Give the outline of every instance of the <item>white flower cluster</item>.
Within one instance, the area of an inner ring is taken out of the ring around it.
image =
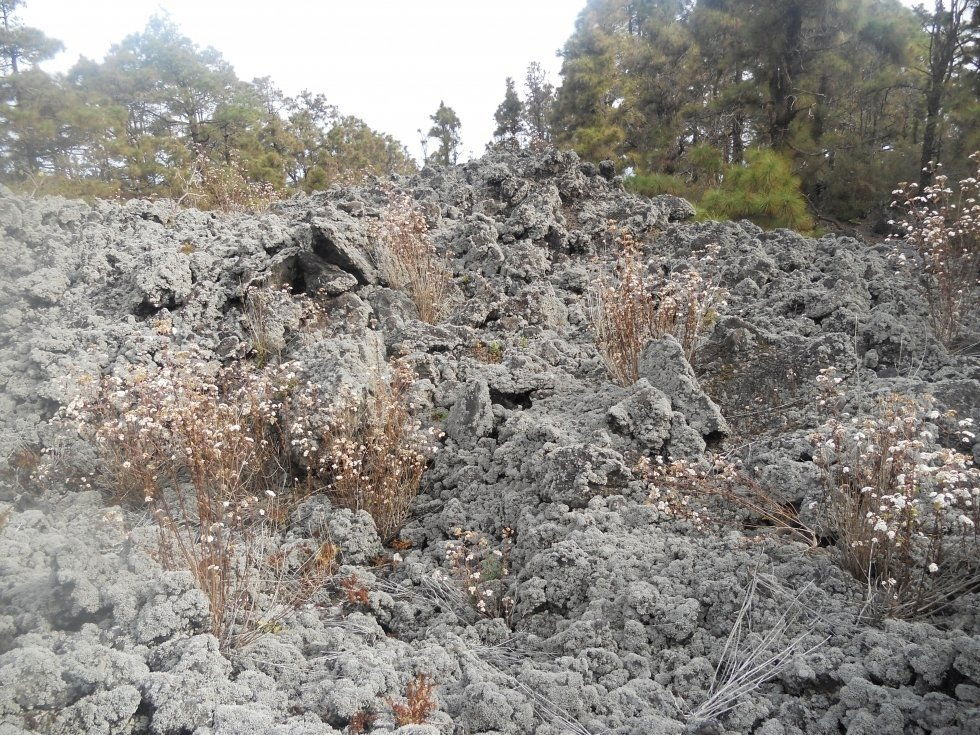
[[[837,538],[850,571],[865,579],[874,569],[880,580],[896,580],[889,586],[897,600],[910,589],[922,590],[917,584],[924,574],[939,576],[976,553],[978,540],[975,530],[980,518],[980,472],[966,454],[934,444],[941,429],[934,422],[943,418],[927,398],[919,401],[893,394],[882,399],[874,415],[865,418],[833,419],[810,438],[815,448],[814,462],[823,470],[827,489],[826,502],[829,534]]]
[[[394,537],[406,519],[428,461],[437,451],[442,432],[433,427],[425,428],[410,413],[407,396],[416,377],[404,362],[394,362],[389,379],[377,378],[368,392],[358,392],[343,386],[327,411],[322,410],[319,386],[303,386],[292,394],[287,411],[290,449],[306,464],[307,492],[325,491],[347,507],[367,510],[373,517],[380,533],[386,540]]]
[[[706,509],[696,501],[703,498],[710,486],[714,487],[735,472],[735,467],[719,458],[714,459],[711,465],[697,464],[681,459],[668,459],[658,456],[652,460],[642,456],[637,464],[637,474],[645,479],[649,492],[647,502],[667,517],[688,520],[696,529],[703,530],[709,523],[709,516]]]
[[[513,610],[513,599],[506,594],[510,570],[510,554],[513,543],[513,529],[503,528],[500,543],[493,543],[488,535],[478,532],[455,529],[456,540],[446,541],[446,558],[453,574],[462,586],[473,607],[480,613],[488,617],[500,617],[508,620]]]
[[[917,252],[926,277],[925,290],[934,327],[940,339],[950,345],[959,334],[963,318],[976,307],[978,299],[978,269],[980,258],[980,167],[976,175],[961,180],[955,189],[949,185],[949,178],[941,173],[935,176],[932,183],[921,190],[918,184],[906,183],[892,193],[896,199],[890,204],[906,212],[902,222],[890,221],[902,231],[900,237]],[[894,257],[903,266],[910,265],[908,257],[896,246]],[[980,153],[970,157],[974,164],[980,164]]]

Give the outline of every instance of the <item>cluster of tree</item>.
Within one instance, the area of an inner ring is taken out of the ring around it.
[[[154,17],[143,32],[129,36],[111,49],[101,63],[81,58],[66,74],[48,75],[38,64],[59,52],[62,44],[17,21],[16,12],[24,0],[0,0],[0,176],[6,183],[36,191],[99,196],[180,196],[204,155],[212,166],[233,167],[249,181],[277,190],[314,190],[369,174],[405,173],[415,170],[415,163],[401,143],[372,129],[360,119],[342,114],[321,95],[307,92],[289,98],[267,78],[243,82],[215,49],[199,49],[166,17]]]
[[[552,141],[552,130],[551,125],[554,107],[555,91],[540,63],[532,62],[526,70],[523,100],[517,91],[514,80],[508,77],[506,81],[506,90],[504,100],[498,107],[495,114],[496,127],[494,137],[498,141],[515,140],[521,143],[534,142],[546,143]]]
[[[611,159],[638,174],[635,184],[652,192],[675,191],[699,200],[709,192],[717,203],[720,183],[752,163],[746,153],[753,148],[764,150],[753,159],[772,170],[776,156],[783,157],[795,175],[781,177],[813,211],[844,219],[865,217],[886,200],[896,181],[929,178],[928,163],[941,160],[949,171],[966,164],[970,152],[980,148],[980,0],[934,0],[930,8],[907,9],[896,0],[589,0],[563,50],[562,78],[549,119],[549,136],[592,160]],[[498,112],[499,134],[518,135],[521,105],[509,81],[507,98]],[[774,202],[788,192],[772,192]]]

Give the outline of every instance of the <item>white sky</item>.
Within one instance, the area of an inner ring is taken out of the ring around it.
[[[504,95],[506,76],[512,76],[521,83],[529,61],[540,61],[556,84],[561,61],[555,55],[572,32],[575,18],[586,0],[276,0],[261,2],[246,0],[28,0],[20,14],[24,22],[65,43],[66,51],[44,66],[50,71],[64,71],[82,55],[100,61],[113,43],[143,28],[152,13],[167,10],[184,33],[201,46],[214,46],[231,63],[242,80],[267,75],[290,95],[306,88],[323,94],[344,113],[359,116],[375,129],[392,134],[418,156],[420,151],[417,129],[429,130],[429,117],[443,98],[461,118],[464,158],[481,154],[494,129],[493,114]]]

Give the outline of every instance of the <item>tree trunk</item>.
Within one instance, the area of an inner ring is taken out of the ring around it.
[[[789,135],[789,127],[798,112],[794,109],[795,99],[793,92],[794,80],[799,71],[803,20],[802,3],[795,2],[786,9],[782,47],[776,56],[775,63],[770,70],[768,82],[771,108],[770,112],[769,135],[771,146],[776,149],[784,148]]]
[[[924,187],[932,181],[934,164],[938,161],[939,145],[937,133],[942,100],[943,84],[931,82],[927,95],[925,123],[923,133],[922,149],[920,161],[920,185]]]
[[[938,163],[941,146],[939,130],[944,95],[954,67],[965,15],[971,0],[951,0],[949,10],[945,6],[945,0],[936,0],[934,13],[931,20],[929,55],[928,82],[922,149],[920,160],[920,186],[924,187],[930,183],[934,175],[933,164]]]
[[[730,142],[730,156],[727,162],[731,164],[738,165],[743,162],[744,154],[744,139],[743,141],[745,119],[743,102],[740,98],[737,103],[737,107],[733,115],[731,127],[729,132]],[[741,65],[737,63],[733,76],[733,84],[737,86],[742,83],[742,72]]]
[[[15,46],[11,45],[10,50],[10,56],[11,70],[12,74],[18,74],[18,54]],[[9,39],[10,25],[10,12],[8,9],[6,4],[3,5],[3,15],[2,20],[5,33]]]

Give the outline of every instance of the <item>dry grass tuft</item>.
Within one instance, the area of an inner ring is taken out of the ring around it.
[[[429,718],[436,709],[437,705],[433,695],[435,686],[430,677],[424,674],[420,674],[407,684],[404,704],[389,698],[388,703],[393,712],[396,726],[400,727],[415,724],[426,724]]]
[[[260,367],[280,360],[291,341],[289,333],[290,325],[297,326],[302,330],[315,329],[323,324],[325,311],[319,302],[305,294],[294,295],[289,287],[258,286],[248,288],[245,293],[243,319],[250,338],[251,349]]]
[[[415,304],[422,320],[433,324],[438,322],[450,308],[452,283],[452,274],[444,259],[438,255],[428,233],[428,226],[423,216],[410,198],[404,195],[396,195],[383,214],[380,224],[372,228],[371,235],[374,259],[384,278],[392,288],[404,289]]]
[[[723,293],[719,286],[704,276],[714,261],[717,248],[710,249],[699,260],[701,268],[671,273],[668,277],[659,276],[660,268],[644,260],[640,245],[630,233],[624,233],[618,237],[619,252],[616,267],[616,279],[601,279],[589,294],[589,315],[597,337],[597,346],[611,377],[620,385],[627,386],[637,382],[640,355],[649,342],[669,334],[675,336],[683,347],[686,358],[693,364],[703,333],[713,322],[716,316],[716,308],[723,303]]]
[[[795,627],[805,609],[802,599],[810,585],[797,595],[782,602],[783,610],[775,622],[762,629],[753,618],[761,579],[757,571],[748,584],[740,607],[713,676],[708,698],[690,714],[689,719],[694,723],[714,721],[741,705],[743,698],[780,674],[794,658],[805,656],[826,643],[826,638],[813,645],[805,646],[810,634],[806,625],[803,632],[792,638],[788,638],[789,631]]]
[[[279,359],[285,345],[283,329],[274,329],[275,314],[291,305],[292,298],[288,289],[254,288],[247,291],[245,297],[244,319],[256,360],[261,367]]]

